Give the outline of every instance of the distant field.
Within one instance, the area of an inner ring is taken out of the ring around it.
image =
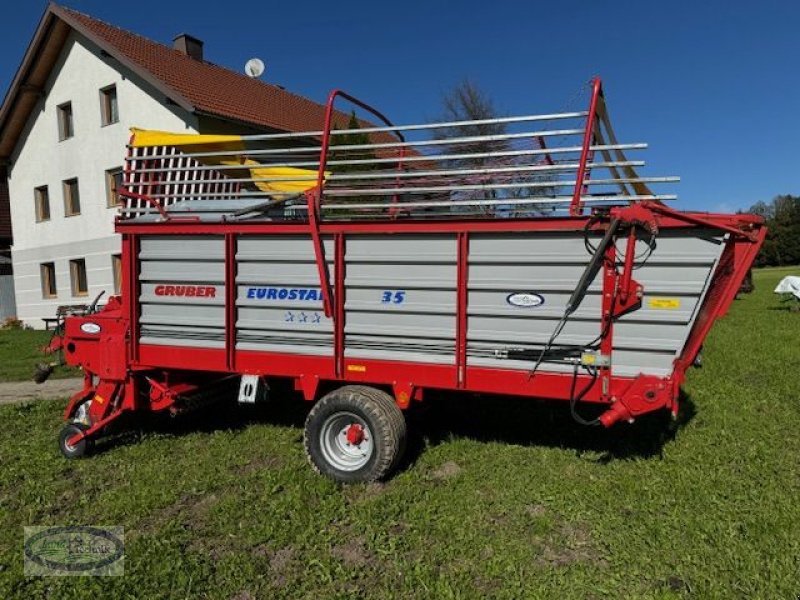
[[[40,349],[48,344],[52,335],[52,331],[13,329],[0,330],[0,381],[17,381],[32,380],[36,363],[53,361],[57,358],[45,356],[41,353]],[[73,369],[61,368],[55,370],[52,376],[54,378],[73,377],[80,376],[79,370]]]
[[[771,290],[788,270],[768,269],[755,272],[756,293],[737,300],[728,316],[718,323],[704,347],[704,367],[690,372],[679,422],[667,430],[658,417],[605,432],[574,425],[564,408],[502,399],[452,398],[429,402],[409,416],[415,436],[407,466],[388,483],[342,488],[313,474],[303,455],[301,425],[308,405],[282,398],[262,415],[206,412],[183,420],[157,421],[110,440],[90,459],[68,463],[59,456],[56,441],[64,400],[0,408],[0,598],[315,598],[658,598],[753,598],[794,600],[800,593],[800,314],[786,311]],[[53,524],[124,525],[126,532],[125,577],[76,578],[22,578],[22,526]]]

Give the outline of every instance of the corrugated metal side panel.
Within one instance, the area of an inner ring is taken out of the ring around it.
[[[455,234],[404,234],[387,236],[361,235],[349,237],[346,242],[345,353],[346,358],[370,358],[454,364],[456,317],[456,269],[457,247]]]
[[[224,238],[220,236],[142,236],[140,249],[141,317],[141,343],[214,348],[224,348],[225,321],[224,298]],[[187,287],[197,287],[214,288],[214,296],[189,296],[184,293]],[[182,287],[183,294],[164,294],[161,286]],[[162,293],[156,294],[158,288]]]
[[[345,357],[453,364],[455,355],[457,243],[455,234],[349,235],[345,242]],[[567,301],[590,258],[580,232],[490,233],[469,236],[467,365],[528,370],[533,362],[497,358],[495,351],[511,348],[539,349],[546,342],[563,313]],[[239,235],[237,242],[237,349],[331,356],[333,352],[333,323],[323,313],[313,246],[306,235]],[[630,377],[642,373],[664,376],[671,372],[673,360],[682,350],[723,248],[723,238],[710,232],[688,229],[661,233],[647,262],[633,273],[646,290],[641,308],[619,319],[614,329],[613,373]],[[223,348],[225,332],[224,289],[224,240],[222,236],[144,236],[141,243],[141,326],[143,343]],[[555,345],[585,346],[598,338],[601,327],[601,273],[589,287],[587,295],[558,338]],[[214,296],[165,295],[156,291],[161,285],[214,287]],[[542,304],[523,308],[509,303],[509,294],[539,294]],[[324,240],[331,281],[335,281],[333,239]],[[542,370],[571,371],[569,364],[544,363]],[[640,261],[650,252],[642,240],[636,250]],[[624,260],[624,239],[618,243],[619,261]]]
[[[526,234],[483,234],[471,236],[469,274],[467,364],[506,368],[529,369],[533,362],[495,358],[494,351],[510,347],[539,349],[546,343],[564,312],[567,301],[590,258],[580,232]],[[663,376],[671,372],[673,362],[685,342],[722,249],[722,238],[705,231],[688,229],[661,233],[646,265],[634,270],[634,278],[644,285],[645,293],[641,308],[621,318],[614,327],[613,372],[618,375],[633,376],[642,373]],[[584,346],[595,340],[601,332],[602,270],[592,282],[580,307],[569,319],[556,344]],[[522,308],[508,303],[508,296],[514,293],[538,294],[544,300],[540,305]],[[568,364],[544,363],[541,370],[566,372],[572,369]],[[640,240],[636,248],[637,256],[642,260],[649,252],[646,242]],[[623,262],[625,243],[624,238],[618,242],[618,260]],[[657,308],[658,300],[667,300],[672,308]]]
[[[623,376],[633,376],[642,373],[665,376],[672,372],[673,363],[683,348],[697,316],[724,247],[724,237],[714,232],[697,229],[664,231],[657,237],[655,251],[643,266],[634,271],[634,278],[643,285],[645,292],[641,308],[620,318],[614,327],[613,373]],[[637,256],[642,256],[647,247],[641,242],[637,247]],[[669,308],[662,306],[665,300]]]
[[[238,236],[237,253],[237,349],[287,352],[328,356],[333,354],[333,322],[324,315],[313,246],[309,235],[282,235]],[[335,281],[334,262],[334,248],[332,239],[324,239],[324,249],[331,279]]]
[[[494,358],[495,351],[511,347],[537,349],[548,340],[564,312],[566,303],[590,259],[581,234],[576,232],[536,233],[496,233],[471,235],[469,244],[467,358],[468,365],[530,370],[533,362]],[[599,332],[602,275],[592,282],[581,306],[572,316],[557,340],[557,344],[584,345],[595,339]],[[508,302],[511,294],[538,294],[544,300],[539,306],[521,307]],[[572,367],[545,363],[541,370],[569,371]]]

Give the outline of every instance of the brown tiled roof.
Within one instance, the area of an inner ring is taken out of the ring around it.
[[[287,131],[306,131],[323,129],[325,106],[281,88],[210,63],[192,58],[179,51],[68,8],[51,4],[50,9],[58,16],[116,58],[120,59],[139,74],[148,75],[147,79],[186,109],[258,126]],[[346,116],[339,112],[334,123],[341,128],[347,124]]]

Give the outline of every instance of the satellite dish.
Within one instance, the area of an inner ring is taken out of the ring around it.
[[[261,59],[257,58],[253,58],[248,60],[245,66],[244,70],[246,75],[252,78],[256,78],[260,77],[263,73],[265,69],[265,64]]]

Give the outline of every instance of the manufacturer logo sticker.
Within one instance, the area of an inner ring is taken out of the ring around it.
[[[92,322],[85,322],[80,327],[81,331],[88,334],[97,334],[101,332],[101,327],[99,324]]]
[[[506,302],[510,305],[523,308],[534,308],[543,305],[545,301],[544,297],[539,294],[528,292],[517,292],[509,294],[506,298]]]
[[[247,289],[246,296],[248,299],[269,300],[308,301],[318,301],[322,300],[321,290],[316,288],[298,288],[276,287],[251,287]]]

